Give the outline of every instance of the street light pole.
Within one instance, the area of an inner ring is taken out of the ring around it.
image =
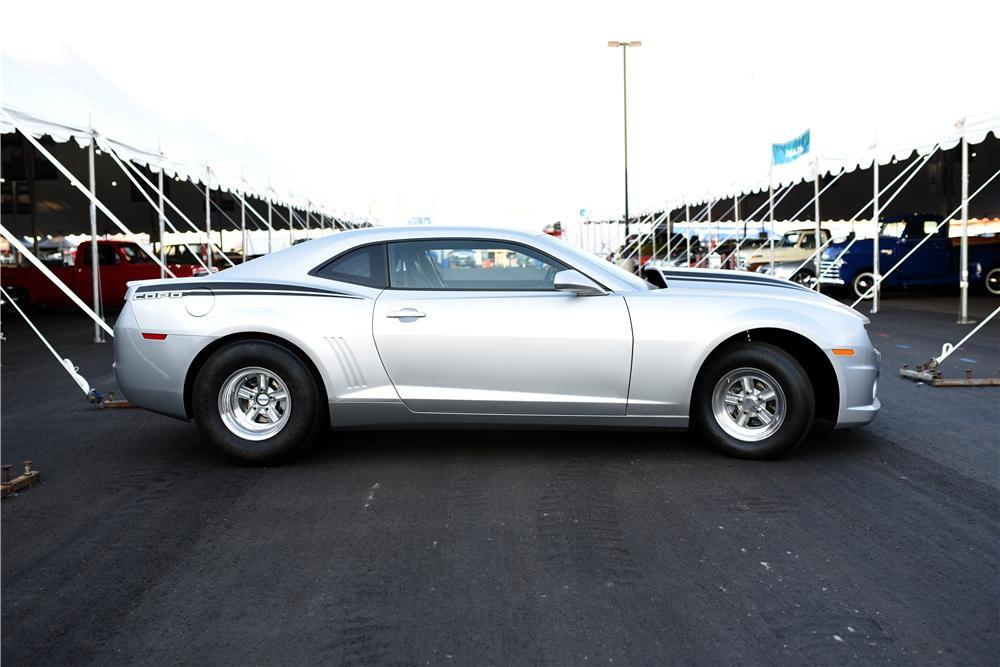
[[[626,243],[629,235],[628,174],[628,128],[627,121],[628,117],[627,110],[627,51],[629,47],[636,47],[641,46],[641,41],[608,41],[608,48],[622,48],[623,61],[623,118],[624,140],[624,215],[625,233]]]

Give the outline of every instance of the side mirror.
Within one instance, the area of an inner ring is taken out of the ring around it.
[[[573,293],[579,296],[594,296],[606,294],[606,291],[587,277],[575,270],[564,270],[557,273],[554,278],[554,286],[556,290]]]

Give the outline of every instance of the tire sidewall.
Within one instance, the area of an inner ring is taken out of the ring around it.
[[[749,342],[725,348],[705,366],[696,383],[692,404],[692,423],[711,446],[722,453],[740,458],[757,459],[775,458],[790,451],[800,444],[812,427],[815,413],[815,397],[809,378],[802,366],[790,355],[774,345],[757,342]],[[732,371],[744,367],[754,368],[766,372],[776,380],[784,393],[787,406],[784,420],[779,430],[764,440],[754,442],[741,441],[728,433],[717,423],[712,406],[712,395],[718,381]]]
[[[297,453],[314,439],[320,424],[320,400],[315,381],[306,365],[292,351],[269,341],[253,340],[234,343],[215,352],[200,369],[194,383],[192,394],[192,410],[196,424],[211,443],[225,453],[243,462],[257,465],[281,462]],[[258,365],[277,374],[285,384],[291,397],[291,410],[285,427],[272,437],[261,441],[246,440],[229,430],[219,414],[219,392],[224,382],[237,370]]]

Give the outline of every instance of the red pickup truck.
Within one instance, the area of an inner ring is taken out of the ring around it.
[[[128,281],[160,278],[160,267],[133,241],[99,240],[98,245],[99,276],[101,300],[105,306],[117,307],[123,305]],[[0,271],[0,282],[12,297],[22,305],[49,306],[62,306],[72,304],[65,294],[35,267],[25,262],[23,266],[4,266]],[[91,243],[87,240],[77,247],[73,264],[68,266],[49,265],[50,270],[75,293],[88,304],[93,302],[91,255]],[[191,277],[194,264],[174,264],[168,262],[167,266],[178,277]]]

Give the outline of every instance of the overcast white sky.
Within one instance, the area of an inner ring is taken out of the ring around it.
[[[767,176],[770,142],[788,139],[809,127],[819,156],[846,157],[878,141],[919,140],[929,125],[944,126],[969,113],[1000,111],[1000,54],[995,45],[1000,6],[996,0],[935,2],[892,1],[784,2],[353,2],[109,2],[4,2],[0,45],[16,59],[51,60],[68,47],[141,102],[171,119],[198,122],[236,145],[255,146],[286,166],[307,191],[323,193],[340,207],[392,224],[427,215],[437,223],[506,225],[535,230],[556,219],[573,220],[581,207],[597,216],[622,214],[621,54],[606,47],[608,39],[642,39],[642,47],[629,53],[631,210],[640,212],[687,193],[691,196]]]

